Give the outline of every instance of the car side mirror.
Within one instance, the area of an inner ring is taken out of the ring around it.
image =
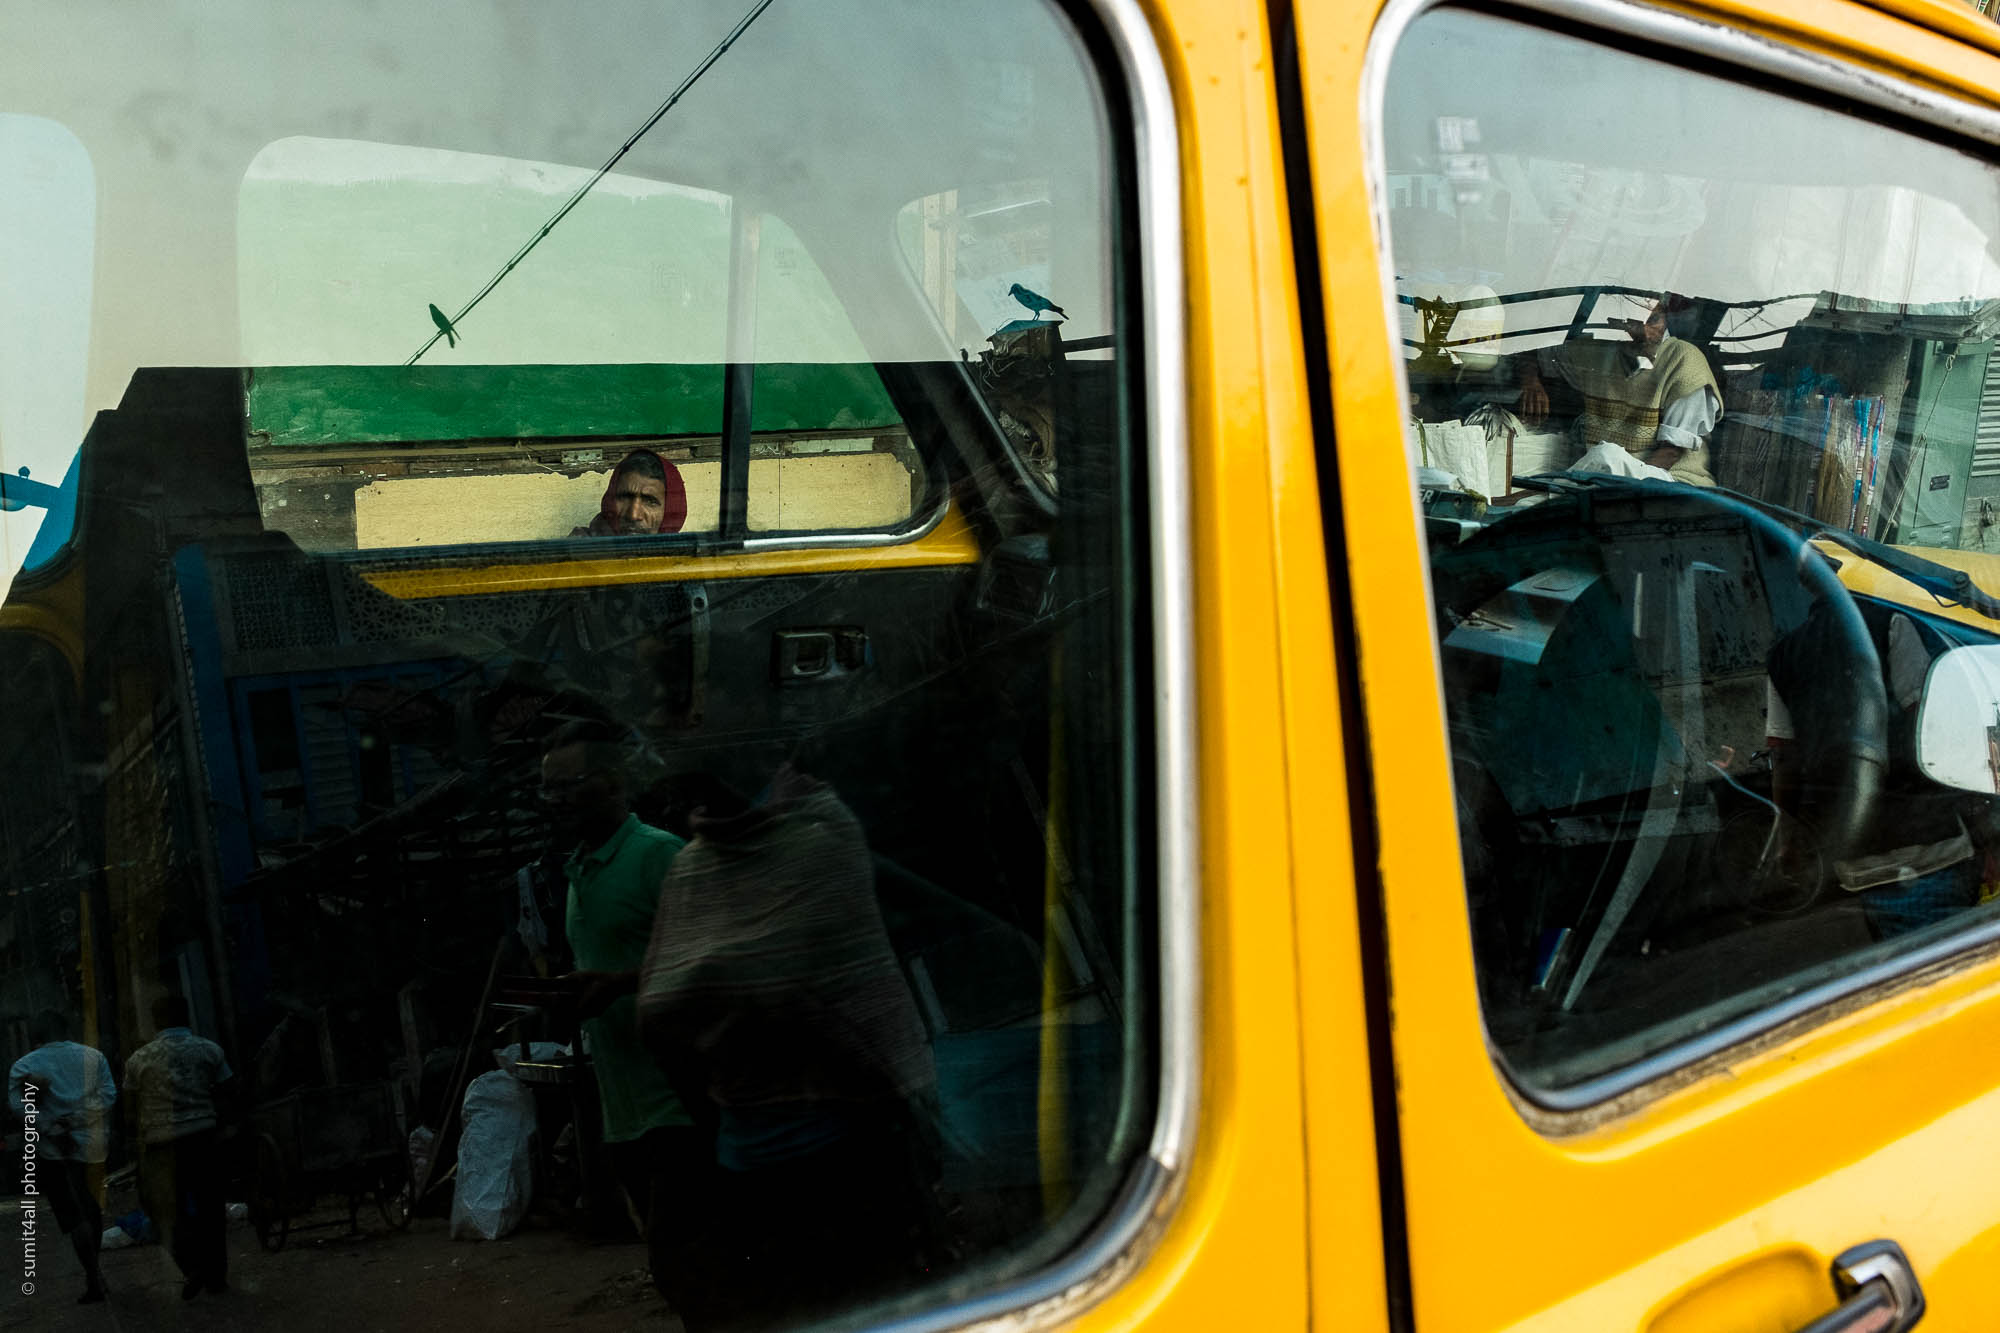
[[[1915,749],[1919,769],[1932,780],[1953,788],[1985,794],[2000,793],[2000,645],[1965,645],[1948,650],[1933,661],[1924,685],[1916,724]]]

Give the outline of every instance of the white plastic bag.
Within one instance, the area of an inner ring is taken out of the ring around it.
[[[536,1121],[533,1095],[510,1074],[496,1069],[471,1081],[462,1103],[462,1129],[450,1227],[453,1239],[499,1239],[517,1228],[527,1213],[532,1191],[532,1143]]]
[[[1517,432],[1514,438],[1512,471],[1514,476],[1530,476],[1564,471],[1577,458],[1578,450],[1567,431],[1531,431],[1524,429]]]
[[[1567,469],[1573,473],[1602,473],[1635,478],[1669,481],[1675,480],[1667,471],[1647,463],[1613,442],[1599,442]]]
[[[1485,498],[1492,494],[1489,479],[1489,450],[1486,431],[1482,426],[1453,422],[1410,422],[1409,430],[1416,448],[1420,466],[1437,469],[1455,475],[1466,492]]]

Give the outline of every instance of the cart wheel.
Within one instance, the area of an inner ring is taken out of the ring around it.
[[[391,1229],[400,1231],[408,1227],[412,1217],[414,1187],[406,1167],[399,1164],[386,1167],[375,1189],[375,1200],[383,1218]]]
[[[256,1146],[255,1171],[249,1204],[250,1215],[262,1247],[267,1251],[277,1252],[285,1246],[289,1231],[289,1185],[278,1144],[269,1134],[259,1136]]]

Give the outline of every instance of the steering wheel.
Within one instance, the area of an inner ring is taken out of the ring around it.
[[[1517,827],[1540,826],[1631,793],[1608,823],[1607,859],[1580,872],[1599,881],[1568,921],[1581,937],[1563,1004],[1572,1005],[1679,832],[1681,794],[1702,778],[1705,755],[1690,755],[1635,650],[1641,604],[1650,600],[1655,652],[1679,652],[1680,690],[1706,698],[1713,666],[1702,658],[1714,626],[1696,627],[1695,580],[1728,576],[1732,562],[1750,580],[1760,579],[1779,637],[1767,664],[1751,653],[1727,668],[1736,679],[1765,667],[1797,722],[1800,787],[1813,799],[1802,812],[1826,867],[1865,844],[1887,773],[1889,710],[1878,651],[1859,609],[1830,562],[1798,534],[1726,493],[1675,483],[1592,477],[1545,483],[1549,498],[1501,518],[1464,542],[1435,551],[1433,569],[1454,731],[1485,750],[1471,758],[1494,773],[1486,804],[1504,793]],[[1473,852],[1494,851],[1495,810],[1460,831]],[[1536,976],[1536,986],[1554,986],[1557,977]],[[1516,937],[1514,949],[1542,947]]]
[[[1868,838],[1889,766],[1889,708],[1883,670],[1876,644],[1850,592],[1837,577],[1836,566],[1806,540],[1760,512],[1722,495],[1710,501],[1742,512],[1764,538],[1786,550],[1810,601],[1803,623],[1780,638],[1771,653],[1770,674],[1797,727],[1802,785],[1811,797],[1803,818],[1818,831],[1820,849],[1828,865],[1862,847]]]

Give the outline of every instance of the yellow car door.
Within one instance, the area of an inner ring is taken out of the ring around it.
[[[2000,140],[2000,69],[1991,27],[1945,6],[1719,5],[1699,12],[1594,0],[1495,9],[1397,3],[1279,8],[1274,36],[1299,248],[1331,597],[1297,588],[1283,614],[1334,626],[1323,680],[1293,676],[1301,710],[1347,692],[1340,732],[1321,741],[1354,788],[1364,982],[1375,1049],[1392,1326],[1439,1329],[1992,1328],[1999,1319],[2000,967],[1990,865],[1992,797],[1932,780],[1918,729],[1939,658],[1990,642],[1997,627],[1943,591],[1894,600],[1846,592],[1811,534],[1834,533],[1842,569],[1871,565],[1870,541],[1978,548],[1988,302],[2000,295],[1991,144]],[[1348,942],[1308,920],[1300,947],[1306,976],[1337,973]],[[1322,1319],[1351,1320],[1329,1253],[1315,1245],[1314,1304]],[[1307,987],[1307,1032],[1340,1001]],[[1309,1087],[1310,1124],[1332,1123],[1324,1088]]]

